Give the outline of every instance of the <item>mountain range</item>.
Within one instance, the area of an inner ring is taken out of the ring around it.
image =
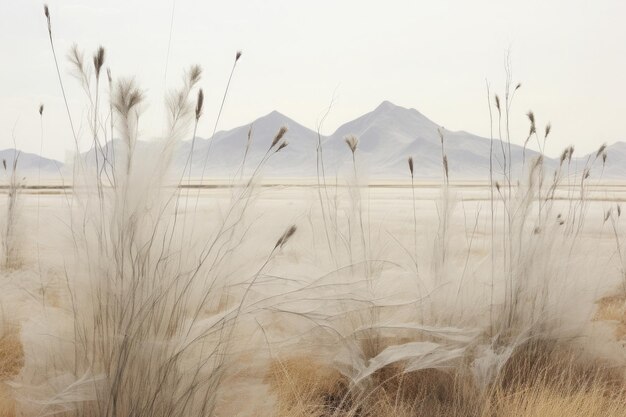
[[[48,177],[53,176],[58,176],[63,168],[64,163],[52,159],[46,158],[36,154],[18,151],[15,149],[5,149],[0,151],[0,159],[6,164],[6,168],[2,167],[1,169],[10,175],[16,156],[17,158],[17,168],[20,175],[26,176],[32,178],[40,175]]]
[[[187,163],[191,161],[191,176],[230,178],[238,173],[246,152],[245,174],[250,174],[266,154],[274,137],[282,125],[289,128],[284,137],[289,145],[269,158],[262,170],[264,177],[315,177],[318,169],[318,144],[321,143],[324,173],[329,176],[352,171],[352,154],[345,142],[346,136],[355,135],[359,140],[355,156],[359,173],[371,179],[409,178],[407,158],[413,156],[416,178],[442,178],[442,162],[441,131],[451,179],[488,179],[490,167],[490,153],[493,145],[493,168],[496,173],[504,171],[505,158],[515,176],[520,175],[523,165],[539,154],[535,151],[518,146],[482,137],[463,131],[448,131],[429,119],[417,110],[404,108],[385,101],[372,111],[341,126],[331,135],[323,136],[276,111],[270,113],[247,125],[216,133],[212,141],[198,137],[193,142],[193,155],[189,158],[193,141],[181,141],[174,153],[172,170],[179,175]],[[593,175],[599,175],[602,167],[602,178],[626,178],[626,142],[617,142],[607,147],[607,160],[605,166],[598,160]],[[63,163],[23,152],[18,167],[27,175],[41,171],[42,175],[57,175]],[[596,158],[596,152],[572,158],[572,170],[581,172],[587,161]],[[557,168],[560,159],[545,158],[545,165],[550,169]],[[107,144],[107,153],[112,154],[122,143],[114,141]],[[12,161],[15,150],[0,151],[0,157]],[[150,146],[150,142],[139,142],[136,151]],[[93,150],[83,156],[88,160],[93,159]],[[251,133],[251,141],[246,154],[249,130]]]

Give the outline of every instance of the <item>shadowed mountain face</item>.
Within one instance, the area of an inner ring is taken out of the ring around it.
[[[368,167],[372,176],[389,177],[408,176],[407,157],[413,156],[415,164],[415,174],[419,177],[442,177],[442,146],[440,132],[443,136],[443,147],[449,161],[450,175],[459,178],[488,178],[489,172],[490,149],[493,144],[493,164],[495,172],[502,172],[504,166],[503,150],[509,159],[509,149],[507,144],[503,149],[498,142],[476,136],[466,132],[451,132],[433,122],[415,109],[407,109],[385,101],[373,111],[340,127],[326,142],[338,155],[347,150],[342,138],[349,134],[355,134],[359,139],[360,158],[365,160],[363,165]],[[519,169],[522,159],[523,149],[511,144],[510,157],[513,161],[514,171]],[[525,155],[531,159],[536,153],[528,150]]]
[[[301,125],[278,112],[273,112],[252,123],[252,140],[246,159],[246,172],[251,172],[265,155],[274,136],[281,126],[287,126],[289,130],[285,137],[289,144],[285,149],[270,158],[263,170],[264,175],[271,177],[293,176],[298,177],[311,177],[317,175],[317,144],[321,142],[325,173],[329,176],[352,169],[351,152],[345,142],[346,136],[355,135],[359,141],[356,153],[358,168],[361,173],[371,178],[408,178],[407,157],[414,156],[417,177],[438,178],[442,176],[442,149],[438,125],[414,109],[407,109],[385,101],[372,111],[343,125],[332,135],[318,137],[317,133]],[[494,172],[502,172],[504,168],[503,151],[507,156],[507,160],[512,160],[514,174],[520,172],[524,149],[515,145],[502,144],[464,132],[451,132],[441,128],[444,138],[444,149],[449,161],[451,176],[464,179],[489,178],[490,149],[493,144],[493,162]],[[218,176],[232,176],[240,165],[244,155],[250,125],[217,133],[210,150],[205,175]],[[197,139],[194,145],[192,176],[201,175],[209,146],[208,140]],[[191,143],[183,143],[176,158],[178,166],[183,166],[189,154]],[[526,159],[537,157],[537,152],[526,150]]]
[[[451,132],[438,125],[416,110],[404,108],[385,101],[372,111],[341,126],[331,136],[320,136],[314,131],[275,111],[256,120],[248,125],[217,133],[212,140],[197,137],[194,141],[185,141],[179,144],[173,155],[172,171],[180,176],[185,168],[185,175],[230,178],[241,174],[242,163],[245,156],[244,175],[250,175],[265,158],[270,156],[263,165],[262,174],[267,177],[315,177],[322,166],[317,161],[320,153],[323,157],[325,175],[330,177],[353,170],[351,152],[345,142],[346,136],[353,135],[359,139],[356,156],[359,173],[370,178],[409,178],[407,158],[413,156],[416,178],[442,178],[442,145],[439,131],[443,134],[443,147],[448,159],[450,179],[488,179],[491,166],[496,176],[511,169],[513,178],[518,178],[523,170],[539,153],[504,141],[480,137],[464,131]],[[572,160],[570,173],[583,171],[586,165],[595,162],[592,177],[626,178],[626,142],[617,142],[607,148],[608,154],[606,165],[593,153]],[[54,175],[60,163],[31,154],[22,154],[19,167],[27,172],[40,166],[43,174]],[[268,152],[272,141],[281,126],[290,128],[284,137],[289,145],[277,153]],[[123,155],[123,143],[115,141],[113,147],[110,142],[106,147],[107,155]],[[150,156],[150,141],[137,143],[135,152]],[[559,159],[545,158],[546,173],[550,173],[559,167]],[[96,161],[92,150],[83,156],[89,161]],[[12,161],[11,150],[4,150],[7,161]]]
[[[285,137],[289,145],[278,153],[271,155],[263,170],[264,175],[277,176],[314,176],[316,164],[316,150],[318,138],[315,132],[301,125],[278,112],[275,111],[254,121],[251,125],[239,127],[231,130],[217,133],[213,141],[197,138],[194,145],[193,157],[191,158],[192,176],[200,176],[204,170],[205,175],[214,176],[232,176],[240,168],[245,154],[246,161],[244,174],[250,174],[261,161],[265,157],[270,155],[269,150],[273,139],[281,127],[285,125],[289,129]],[[191,147],[191,142],[184,142],[176,154],[176,166],[185,166]],[[248,148],[248,135],[250,131],[250,140]]]

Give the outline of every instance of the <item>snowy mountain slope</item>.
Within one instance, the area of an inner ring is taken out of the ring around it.
[[[284,138],[290,145],[268,158],[262,170],[262,175],[269,177],[315,177],[317,172],[317,155],[318,139],[322,144],[326,176],[352,172],[352,155],[345,141],[346,136],[355,135],[359,141],[356,156],[359,172],[368,178],[408,178],[407,158],[413,156],[416,177],[435,179],[442,177],[442,151],[439,131],[443,132],[445,153],[448,159],[451,180],[488,179],[491,162],[495,174],[499,176],[507,168],[512,170],[514,179],[519,177],[523,170],[538,153],[517,145],[481,137],[464,131],[448,131],[416,110],[404,108],[385,101],[372,111],[342,125],[331,135],[318,137],[317,133],[276,111],[270,113],[246,125],[217,133],[212,140],[200,138],[179,143],[172,158],[171,172],[180,177],[187,163],[191,162],[191,171],[188,167],[185,174],[198,178],[204,173],[205,178],[230,178],[239,173],[243,158],[246,153],[245,175],[249,175],[268,154],[271,142],[280,128],[285,125],[289,129]],[[607,147],[608,157],[605,167],[594,153],[573,158],[571,169],[580,174],[588,162],[596,160],[592,173],[593,178],[626,178],[626,142],[619,142]],[[41,164],[42,172],[55,172],[60,163],[30,154],[23,154],[19,166],[27,172]],[[154,157],[154,142],[139,141],[134,152],[143,157]],[[124,155],[124,144],[118,140],[107,144],[105,151],[109,157]],[[546,174],[550,175],[559,165],[559,159],[545,158]],[[95,156],[92,150],[82,156],[91,164],[95,164]],[[246,150],[250,128],[251,140],[247,155]]]
[[[449,131],[433,122],[415,109],[407,109],[388,102],[384,102],[373,111],[342,126],[326,140],[325,145],[332,155],[346,154],[347,148],[343,139],[347,134],[355,134],[359,139],[359,157],[368,161],[363,165],[368,167],[370,175],[377,177],[395,177],[407,175],[407,158],[411,155],[414,159],[417,176],[430,177],[442,176],[442,149],[439,128],[444,138],[444,149],[448,159],[451,177],[462,178],[487,178],[489,174],[489,163],[490,149],[493,144],[494,171],[502,171],[504,167],[503,148],[508,160],[508,144],[503,144],[462,131],[456,132]],[[522,159],[523,149],[516,145],[511,145],[511,155],[514,171],[519,171]],[[535,151],[526,150],[526,157],[531,158],[537,155]]]

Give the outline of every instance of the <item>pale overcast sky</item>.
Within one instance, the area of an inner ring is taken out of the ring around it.
[[[489,122],[484,80],[488,78],[494,90],[503,88],[505,51],[510,49],[514,80],[523,84],[513,108],[512,122],[516,142],[523,142],[527,129],[526,111],[533,109],[541,125],[551,120],[554,131],[547,150],[554,155],[571,142],[582,152],[597,148],[603,142],[626,140],[626,0],[452,0],[408,1],[321,0],[313,1],[274,0],[222,1],[188,0],[165,1],[125,0],[50,0],[53,32],[61,58],[75,41],[90,56],[100,43],[107,48],[107,63],[115,76],[135,75],[151,100],[142,126],[147,137],[158,133],[161,122],[166,60],[173,8],[174,12],[167,84],[175,87],[184,69],[197,62],[206,70],[201,85],[205,89],[207,108],[198,133],[204,137],[209,136],[236,50],[243,50],[219,128],[226,129],[245,124],[275,109],[313,129],[334,95],[336,101],[322,131],[331,134],[339,125],[375,108],[382,100],[417,109],[436,122],[452,130],[463,130],[489,136]],[[48,40],[42,2],[29,0],[0,0],[0,148],[12,147],[12,131],[20,149],[39,152],[39,103],[44,103],[45,155],[61,159],[73,145]],[[63,62],[63,73],[74,117],[79,120],[86,107],[85,98]],[[82,145],[90,144],[86,134]]]

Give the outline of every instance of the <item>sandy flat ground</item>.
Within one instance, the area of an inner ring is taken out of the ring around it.
[[[261,405],[268,388],[262,388],[262,374],[257,373],[269,356],[292,349],[293,336],[305,334],[313,328],[310,321],[301,320],[295,315],[332,316],[343,308],[368,301],[383,306],[400,306],[382,314],[381,319],[389,323],[413,320],[402,305],[430,297],[439,301],[430,303],[443,311],[429,311],[433,317],[447,317],[460,326],[474,327],[485,323],[489,302],[493,302],[492,289],[499,294],[502,284],[491,279],[491,248],[496,247],[497,258],[502,256],[501,230],[507,227],[504,214],[508,211],[496,192],[493,205],[489,186],[479,183],[454,184],[445,191],[435,183],[422,183],[412,189],[409,184],[374,184],[368,187],[323,187],[301,184],[280,185],[270,182],[256,188],[249,197],[241,223],[246,226],[233,258],[219,268],[236,285],[246,284],[267,259],[271,259],[258,278],[249,299],[249,320],[244,323],[237,337],[243,342],[238,371],[233,378],[240,386],[228,395],[255,395]],[[615,292],[621,280],[621,269],[614,231],[604,219],[607,210],[617,211],[617,204],[626,200],[626,184],[590,185],[585,191],[585,202],[581,206],[578,186],[558,188],[549,214],[548,230],[535,232],[546,234],[534,253],[541,268],[537,274],[562,274],[552,288],[550,309],[564,317],[563,332],[574,331],[572,326],[589,327],[596,301]],[[51,288],[48,295],[63,291],[65,270],[76,259],[71,225],[77,204],[66,189],[27,189],[20,197],[19,224],[23,268],[10,274],[3,284],[24,289],[18,299],[27,300],[40,284]],[[237,188],[181,189],[177,213],[187,213],[189,233],[200,245],[211,238],[229,215],[228,207],[237,199]],[[578,210],[586,217],[574,240],[551,239],[550,234],[559,234],[559,218],[569,218]],[[444,270],[436,266],[438,239],[445,202],[450,203],[446,235],[447,255]],[[299,228],[286,247],[271,255],[277,240],[292,223]],[[330,339],[316,338],[318,354],[337,355]],[[28,320],[29,311],[17,308],[12,312],[13,320]],[[608,328],[583,330],[585,334],[610,337]],[[522,234],[525,242],[533,236],[532,224],[527,224]],[[619,355],[620,351],[604,346],[607,355]],[[539,207],[530,208],[530,219],[537,215]],[[265,354],[251,358],[249,353],[260,350]],[[83,220],[96,215],[88,210]],[[369,259],[369,267],[362,266],[362,259]],[[176,192],[168,187],[164,195]],[[492,234],[491,217],[496,219]],[[602,345],[602,339],[592,343]]]

